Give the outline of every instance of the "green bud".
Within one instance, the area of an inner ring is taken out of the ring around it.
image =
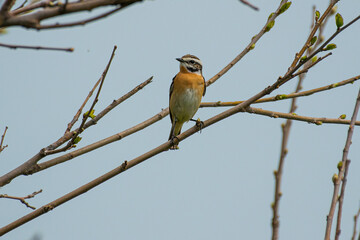
[[[333,183],[335,184],[338,180],[338,175],[336,174],[334,174],[332,178]]]
[[[345,119],[346,118],[346,114],[343,114],[338,117],[341,119]]]
[[[340,161],[339,162],[337,165],[338,170],[340,171],[343,165],[343,163],[344,162]]]
[[[338,29],[342,27],[344,23],[343,21],[343,17],[338,13],[335,15],[335,19],[336,25]]]
[[[95,109],[92,109],[90,113],[91,114],[89,114],[89,111],[85,112],[83,115],[84,119],[88,114],[90,115],[89,116],[89,117],[93,119],[94,117],[95,119],[96,115],[94,115]]]
[[[300,62],[303,62],[307,60],[307,56],[306,55],[300,58]]]
[[[77,136],[73,141],[74,144],[76,144],[80,142],[82,138],[83,137]]]
[[[276,95],[275,98],[277,100],[287,99],[288,98],[286,94],[282,94],[280,95]]]
[[[279,14],[282,14],[283,13],[291,6],[292,2],[288,2],[283,5],[282,6],[280,9]]]
[[[265,32],[271,31],[269,30],[274,26],[275,22],[276,21],[273,21],[269,22],[265,29]]]
[[[268,20],[274,15],[274,12],[273,12],[269,15]]]
[[[315,124],[318,125],[322,125],[322,121],[316,121]]]
[[[317,21],[320,17],[320,13],[317,9],[315,13],[315,20]]]
[[[337,47],[336,44],[329,44],[322,50],[325,51],[332,50],[336,48]]]
[[[250,46],[250,50],[254,49],[255,47],[255,43],[254,43]]]
[[[311,39],[310,44],[310,46],[314,45],[314,44],[317,40],[317,36],[315,36]]]
[[[316,57],[318,56],[315,56],[311,59],[312,63],[316,62],[318,58]]]

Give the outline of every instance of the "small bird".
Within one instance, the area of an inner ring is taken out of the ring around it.
[[[205,80],[202,74],[202,63],[199,58],[193,55],[188,54],[180,58],[175,59],[180,62],[180,71],[173,79],[170,87],[169,102],[170,120],[171,118],[172,127],[170,133],[169,140],[173,141],[176,136],[180,134],[183,124],[191,120],[196,121],[192,119],[197,111],[200,105],[202,97],[205,95],[206,89]],[[171,150],[172,149],[178,149],[178,146],[172,146]]]

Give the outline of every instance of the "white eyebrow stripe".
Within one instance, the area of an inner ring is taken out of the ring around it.
[[[202,62],[198,59],[192,58],[183,58],[184,61],[191,61],[192,60],[196,62],[202,66]]]

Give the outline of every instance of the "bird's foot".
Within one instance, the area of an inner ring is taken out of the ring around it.
[[[170,150],[177,150],[180,148],[178,147],[179,139],[178,140],[177,136],[172,136],[171,140],[170,138],[170,143],[171,145]],[[177,142],[176,144],[174,140],[175,140],[176,138]]]
[[[199,119],[201,118],[196,119],[198,120],[191,119],[191,121],[195,121],[195,125],[199,128],[200,134],[201,132],[201,131],[204,126],[204,122]]]

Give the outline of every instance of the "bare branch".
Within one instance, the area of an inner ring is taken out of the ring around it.
[[[36,163],[48,154],[52,154],[63,151],[67,150],[73,146],[73,140],[77,137],[77,133],[81,132],[89,126],[95,124],[92,120],[92,123],[87,125],[86,124],[75,130],[74,131],[65,133],[62,137],[55,142],[51,144],[45,148],[41,149],[39,153],[34,156],[21,165],[4,175],[0,177],[0,186],[3,186],[9,183],[13,179],[18,176],[24,174],[27,170],[32,168],[32,167],[36,166]],[[106,72],[112,59],[115,50],[113,50],[110,60],[101,78],[103,78],[104,73]],[[58,149],[57,148],[66,142],[71,139],[65,147]],[[91,112],[89,110],[89,115]]]
[[[316,20],[314,26],[307,39],[305,43],[299,52],[295,56],[295,58],[288,70],[288,72],[293,70],[297,64],[304,53],[311,45],[310,43],[315,34],[327,17],[331,12],[331,11],[334,6],[339,0],[335,0],[331,1],[328,7],[320,18]],[[314,50],[314,55],[315,55],[319,52],[315,51]],[[330,41],[332,39],[331,37]]]
[[[18,200],[22,203],[29,208],[33,209],[33,210],[37,208],[30,205],[29,204],[25,199],[29,199],[34,197],[36,195],[42,192],[42,189],[38,190],[40,191],[33,192],[33,193],[28,195],[24,197],[8,196],[10,195],[4,194],[0,194],[0,198],[4,198]]]
[[[343,152],[342,161],[341,167],[339,167],[339,174],[333,176],[334,189],[330,208],[329,213],[327,216],[327,221],[325,235],[325,240],[329,240],[330,238],[333,217],[338,199],[338,194],[340,186],[340,183],[343,178],[345,169],[346,162],[348,159],[348,154],[354,129],[354,127],[359,108],[360,104],[360,88],[359,91],[356,102],[353,114],[351,120],[345,145]]]
[[[7,145],[5,145],[3,146],[4,139],[7,131],[8,129],[8,128],[6,125],[3,135],[1,136],[0,149],[0,153],[7,147],[9,146]]]
[[[288,118],[288,120],[282,125],[282,137],[281,146],[280,157],[277,170],[274,171],[275,181],[274,201],[271,205],[273,213],[272,222],[272,240],[277,240],[279,237],[279,209],[280,199],[282,195],[281,189],[282,175],[285,159],[288,152],[287,146],[292,123],[292,118]],[[330,1],[330,5],[325,12],[322,17],[318,21],[315,17],[315,11],[313,18],[315,22],[312,23],[311,30],[307,40],[302,48],[299,53],[296,54],[293,62],[287,71],[290,72],[297,68],[301,68],[301,60],[298,65],[298,62],[300,58],[307,49],[308,55],[314,50],[310,49],[311,41],[318,28],[321,30],[325,23],[331,11],[328,9],[332,9],[331,3]],[[322,58],[315,61],[311,58],[306,59],[302,69],[298,71],[295,75],[299,76],[299,78],[295,93],[298,93],[302,88],[302,83],[304,79],[305,75],[304,74],[308,72],[309,69],[323,59],[330,55],[329,53]],[[296,102],[297,98],[293,98],[290,105],[289,115],[293,115],[297,108]],[[322,122],[318,120],[313,123],[320,125]],[[320,41],[315,44],[316,48]]]
[[[14,50],[18,48],[28,49],[39,50],[51,50],[60,51],[73,52],[74,50],[74,48],[64,48],[52,47],[34,46],[22,45],[18,45],[8,44],[0,43],[0,47],[6,47]]]
[[[287,0],[282,0],[278,8],[271,16],[263,27],[259,32],[259,33],[254,36],[244,50],[239,54],[227,65],[218,73],[206,82],[206,86],[208,86],[212,84],[227,72],[250,51],[255,47],[255,45],[258,41],[264,34],[270,30],[270,29],[267,28],[269,23],[273,21],[281,14],[280,9],[281,9],[283,5],[287,3]]]
[[[121,6],[116,8],[99,15],[94,17],[82,20],[69,23],[60,23],[45,25],[41,25],[36,28],[38,29],[47,29],[60,28],[76,26],[80,25],[82,26],[88,23],[104,18],[118,11],[123,9],[123,6]]]
[[[239,1],[253,9],[257,11],[259,10],[259,8],[245,0],[239,0]]]
[[[14,4],[16,0],[5,0],[3,4],[0,9],[0,18],[6,18],[8,17],[8,13]]]
[[[338,213],[337,217],[337,221],[335,235],[335,240],[338,240],[341,233],[341,226],[342,210],[344,197],[346,184],[347,180],[348,168],[350,164],[351,161],[350,160],[346,160],[345,163],[345,167],[343,179],[341,180],[342,182],[339,199]]]
[[[87,11],[104,6],[118,5],[117,10],[116,11],[132,4],[143,0],[89,0],[85,1],[68,2],[65,7],[59,3],[52,5],[52,1],[46,1],[43,3],[33,6],[31,4],[32,8],[36,8],[46,6],[52,6],[34,12],[25,12],[26,13],[21,15],[18,13],[24,13],[22,9],[18,9],[13,12],[19,15],[15,15],[10,12],[9,16],[0,23],[0,27],[15,26],[22,26],[27,28],[42,29],[41,21],[47,19],[55,17],[61,15],[66,15],[71,13]],[[58,27],[62,24],[56,24],[51,27]],[[106,13],[101,17],[104,17],[112,13]],[[42,27],[45,28],[50,28],[50,25]],[[93,20],[84,20],[88,22]],[[100,14],[97,19],[101,18]],[[66,24],[63,26],[70,26]],[[74,26],[72,23],[71,26]],[[29,6],[26,10],[28,10]]]
[[[300,92],[296,92],[289,94],[279,94],[275,96],[272,97],[262,98],[254,102],[254,104],[260,103],[271,102],[301,97],[308,96],[317,93],[335,88],[349,84],[354,82],[360,79],[360,75],[332,84],[317,88],[305,91]],[[201,103],[200,107],[222,107],[235,106],[243,102],[244,101],[236,101],[226,102],[219,101],[215,102],[205,102]]]
[[[292,120],[301,121],[313,124],[320,125],[325,124],[323,123],[332,124],[338,124],[349,125],[351,120],[347,120],[338,118],[326,118],[324,117],[320,118],[304,116],[298,115],[294,113],[285,113],[266,110],[259,108],[257,108],[249,107],[241,111],[260,115],[268,116],[272,118],[282,118]],[[354,125],[360,125],[360,121],[356,121]]]
[[[356,236],[357,230],[356,231],[357,226],[357,222],[360,214],[360,207],[358,211],[354,216],[354,225],[352,239],[350,240],[356,240]],[[359,236],[360,238],[360,235]]]
[[[41,1],[35,2],[23,7],[20,7],[12,11],[11,10],[11,15],[15,16],[16,15],[23,13],[25,13],[38,8],[52,7],[56,6],[54,5],[55,0],[43,0]]]
[[[55,158],[39,164],[34,166],[24,173],[25,175],[29,175],[67,161],[84,154],[106,145],[111,143],[122,139],[134,133],[139,131],[152,124],[160,120],[169,114],[168,107],[162,111],[151,118],[135,126],[114,135],[96,142],[92,144]],[[120,98],[116,100],[111,104],[104,110],[96,116],[97,118],[100,114],[104,115],[119,104],[140,90],[152,81],[152,77],[151,77]]]
[[[98,81],[100,81],[100,85],[94,100],[90,108],[84,116],[79,128],[74,132],[74,134],[68,144],[62,148],[54,150],[44,151],[43,153],[44,155],[48,155],[65,151],[73,147],[75,139],[85,130],[84,125],[87,120],[92,112],[95,106],[98,101],[99,95],[100,93],[109,68],[113,59],[114,55],[115,57],[115,52],[117,48],[117,46],[115,45],[108,63],[102,75]],[[65,134],[67,133],[66,131]]]

